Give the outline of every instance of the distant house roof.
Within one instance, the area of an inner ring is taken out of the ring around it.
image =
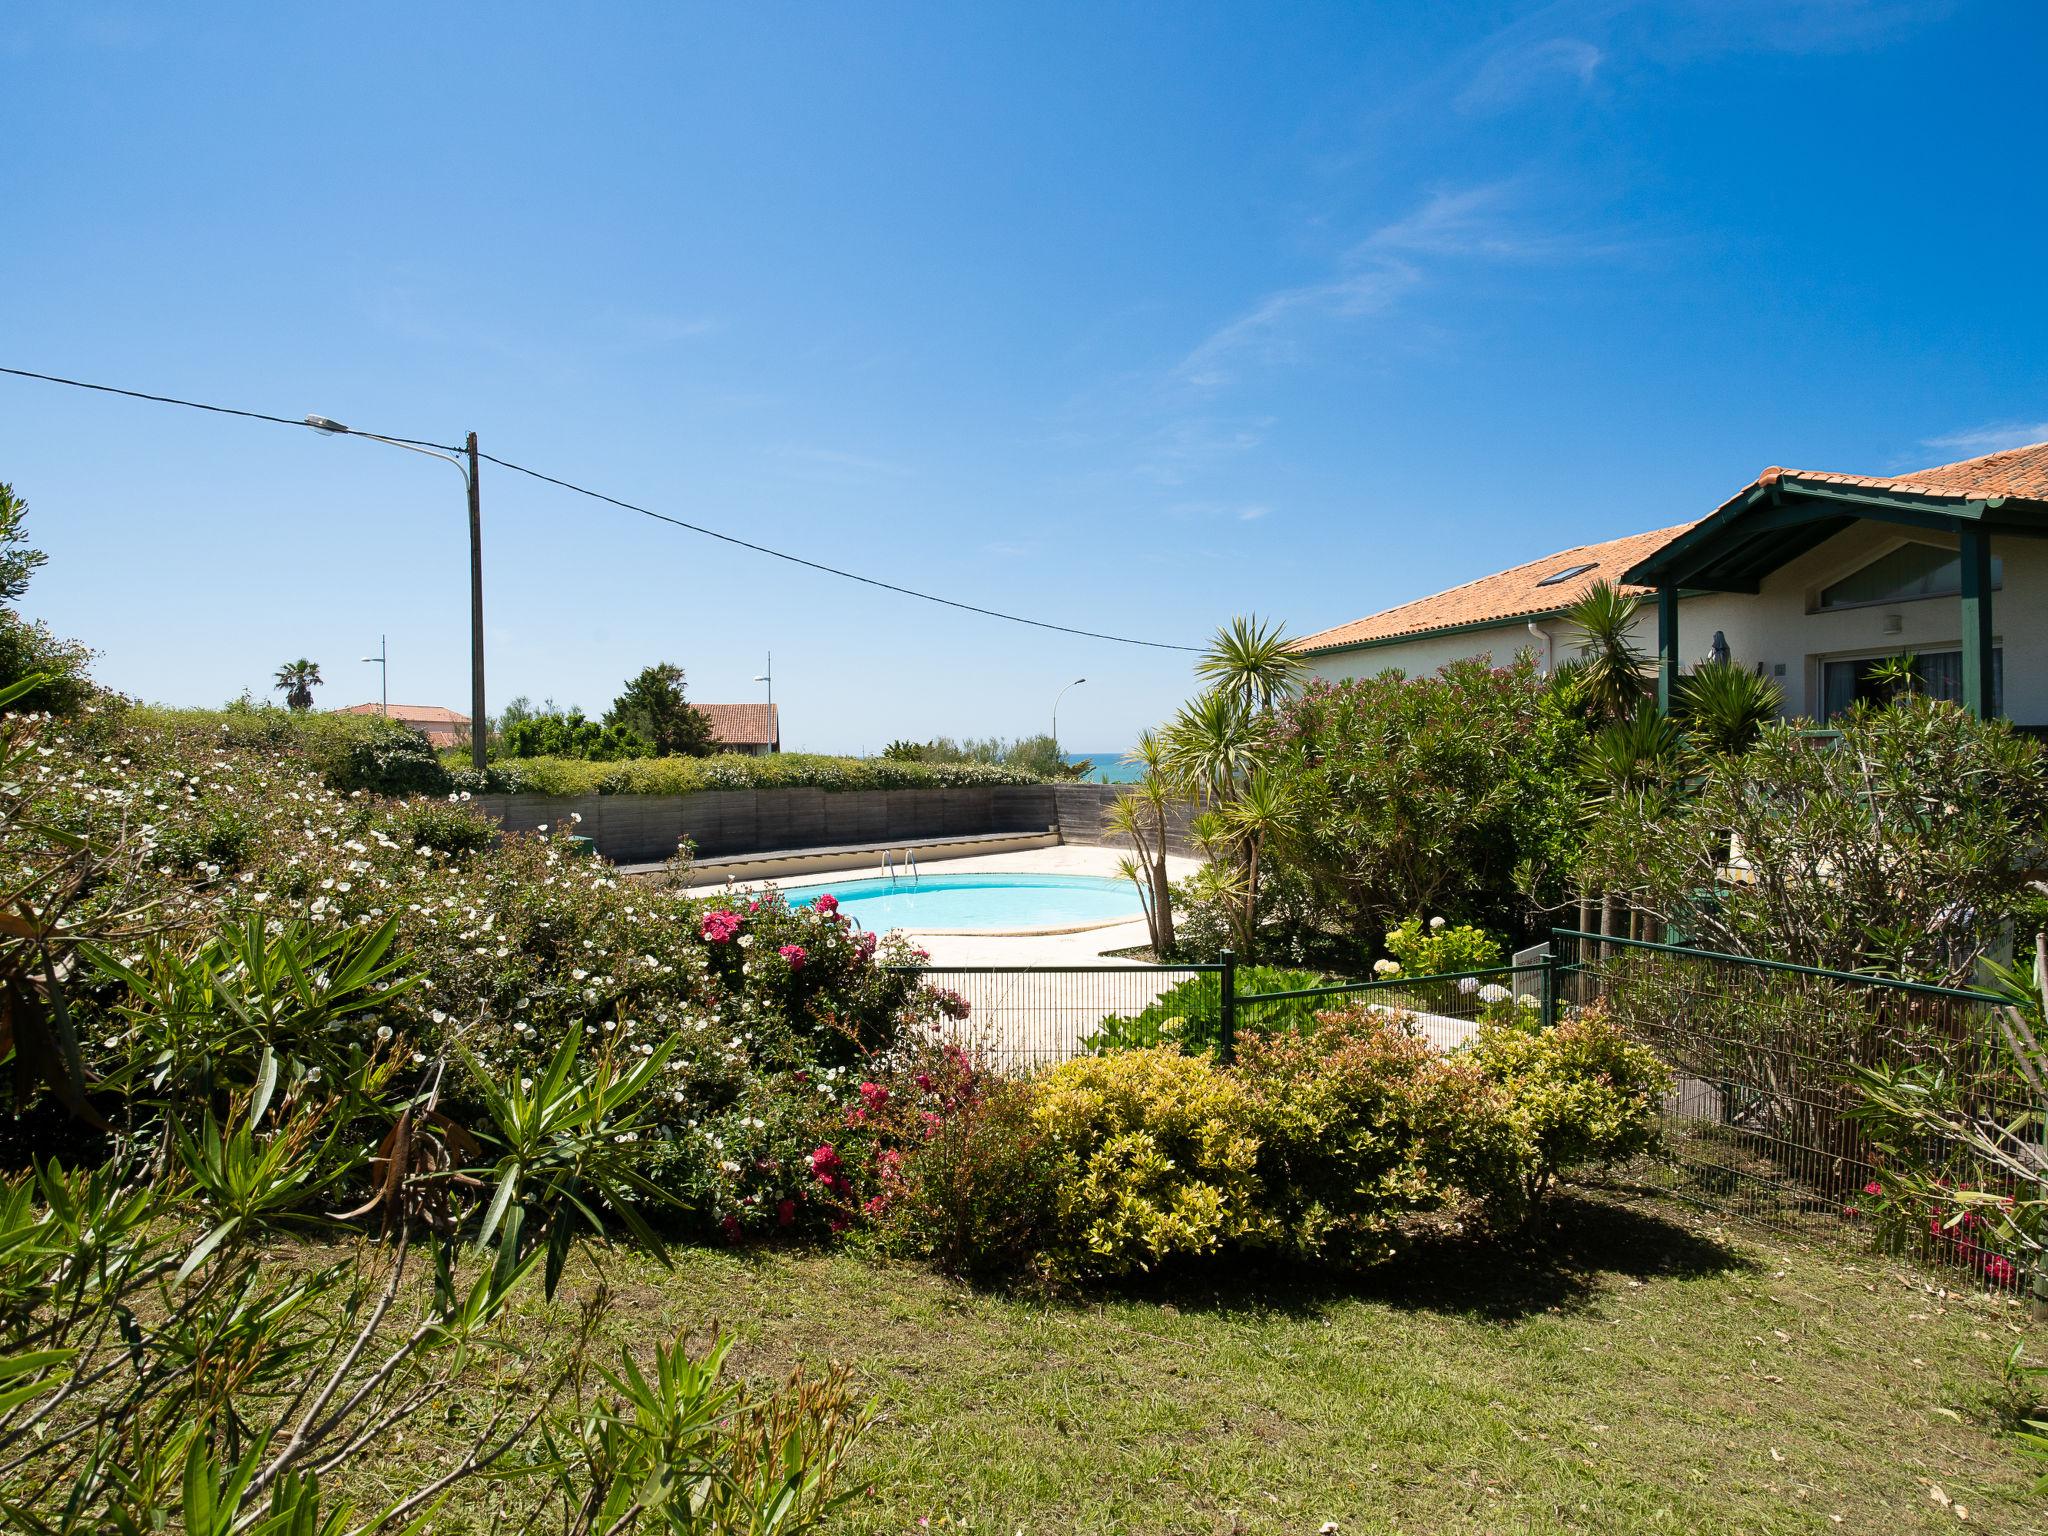
[[[437,706],[420,706],[397,704],[387,706],[377,703],[366,703],[341,708],[333,712],[356,714],[388,714],[390,718],[420,725],[431,723],[436,724],[467,727],[471,717],[453,710]]]
[[[1619,583],[1622,572],[1692,525],[1681,525],[1572,548],[1295,640],[1293,649],[1310,655],[1511,621],[1558,615],[1567,610],[1601,579]]]
[[[468,715],[444,707],[393,704],[387,707],[378,703],[366,703],[338,708],[335,713],[379,715],[388,713],[389,718],[423,734],[437,746],[453,745],[468,733],[471,721]]]
[[[698,703],[693,706],[709,717],[714,741],[722,747],[764,746],[773,749],[779,749],[779,706],[762,703]]]

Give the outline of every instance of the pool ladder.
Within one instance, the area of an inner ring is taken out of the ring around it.
[[[893,858],[893,850],[885,850],[880,877],[889,882],[892,888],[896,885],[898,878]],[[919,883],[919,877],[914,848],[906,848],[906,858],[904,875],[914,887]]]

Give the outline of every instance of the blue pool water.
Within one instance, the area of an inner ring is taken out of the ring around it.
[[[841,911],[868,929],[880,932],[898,928],[930,930],[1011,930],[1076,926],[1137,918],[1142,914],[1136,889],[1126,880],[1087,876],[986,873],[923,875],[914,886],[906,879],[862,878],[785,892],[791,906],[804,906],[828,891],[838,899]]]

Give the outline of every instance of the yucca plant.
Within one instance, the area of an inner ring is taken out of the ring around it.
[[[1610,581],[1598,582],[1566,612],[1566,621],[1579,631],[1578,655],[1568,674],[1574,697],[1595,721],[1614,722],[1629,719],[1647,696],[1652,673],[1649,662],[1635,642],[1633,633],[1641,608],[1641,597],[1623,591]]]
[[[1707,661],[1679,681],[1678,711],[1689,739],[1699,749],[1716,754],[1735,754],[1748,750],[1769,722],[1779,717],[1783,702],[1782,691],[1773,680],[1731,661]]]

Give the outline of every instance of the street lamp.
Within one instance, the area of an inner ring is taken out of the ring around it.
[[[1062,688],[1056,696],[1052,712],[1052,739],[1055,758],[1059,759],[1058,715],[1059,705],[1067,691],[1086,682],[1086,678],[1077,678]]]
[[[477,435],[469,432],[463,457],[421,445],[354,429],[325,416],[310,414],[304,418],[305,426],[324,435],[348,435],[365,438],[448,462],[464,477],[467,494],[471,565],[471,728],[473,765],[480,773],[486,766],[487,717],[485,699],[483,593]]]
[[[389,719],[388,698],[388,637],[380,634],[380,653],[375,656],[367,656],[360,658],[360,662],[380,665],[380,693],[383,718]]]
[[[755,682],[767,684],[767,703],[772,708],[773,701],[772,688],[772,651],[767,656],[767,670],[765,674],[751,679]]]

